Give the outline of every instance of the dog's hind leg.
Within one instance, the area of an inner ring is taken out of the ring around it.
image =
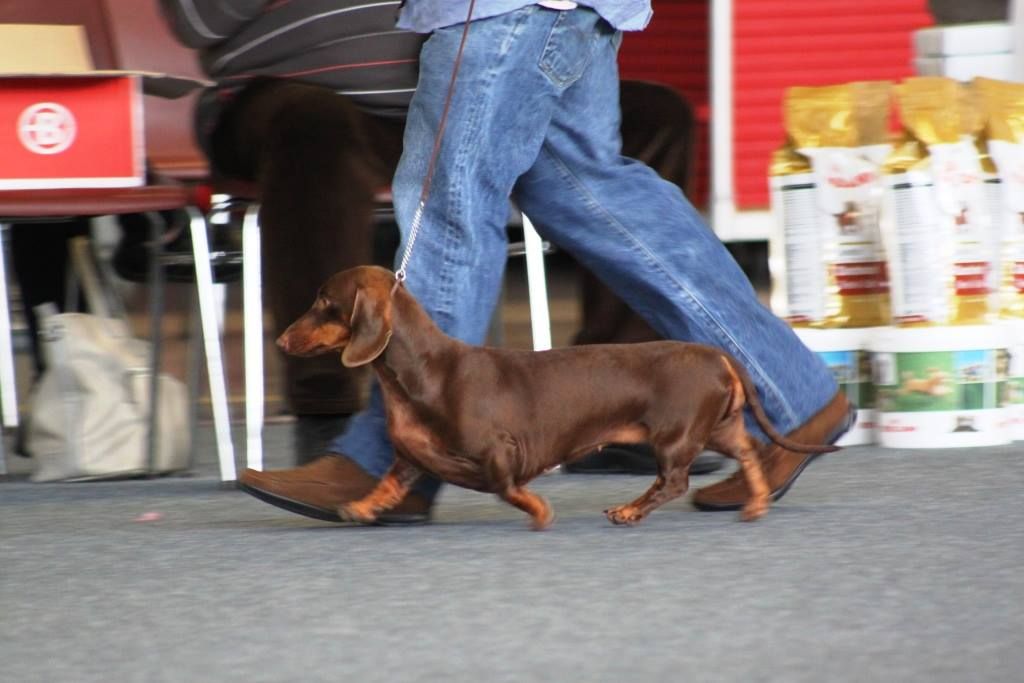
[[[380,513],[392,508],[402,501],[412,485],[418,479],[422,472],[419,468],[403,458],[397,456],[393,463],[374,489],[362,499],[340,504],[338,510],[339,516],[344,520],[372,524]]]
[[[770,502],[770,490],[763,471],[758,453],[748,435],[746,446],[740,447],[732,455],[739,461],[751,494],[741,511],[740,515],[741,521],[753,521],[767,514]]]
[[[605,510],[605,515],[614,525],[632,525],[637,523],[659,506],[685,493],[689,485],[689,467],[695,457],[700,453],[701,446],[687,439],[677,439],[678,446],[666,448],[660,448],[655,444],[656,455],[659,472],[654,482],[646,492],[632,502]]]
[[[715,439],[716,449],[738,461],[743,472],[750,495],[740,514],[741,521],[753,521],[765,515],[769,508],[771,491],[766,480],[757,448],[757,443],[747,431],[741,415],[737,414],[731,423],[724,427]]]
[[[501,499],[531,515],[531,525],[533,529],[538,531],[546,529],[554,519],[554,514],[551,507],[544,498],[530,491],[524,487],[517,487],[513,486],[497,494]]]

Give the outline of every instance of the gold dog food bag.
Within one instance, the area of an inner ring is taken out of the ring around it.
[[[961,83],[941,76],[906,79],[895,90],[905,134],[884,165],[885,189],[884,233],[889,254],[893,321],[898,325],[975,325],[988,323],[995,313],[991,295],[991,223],[984,191],[983,174],[974,136],[979,120]]]
[[[993,219],[999,235],[1001,272],[999,294],[1000,315],[1007,318],[1024,319],[1024,84],[981,78],[972,81],[972,88],[977,94],[983,110],[988,154],[994,164],[997,180],[991,184],[997,189],[999,200],[998,209],[993,210]]]
[[[887,82],[857,82],[835,86],[790,88],[786,93],[784,112],[786,129],[798,152],[809,159],[814,180],[821,248],[827,280],[824,327],[866,327],[887,324],[889,317],[889,289],[887,268],[879,227],[880,199],[880,165],[891,148],[887,133],[891,84]]]

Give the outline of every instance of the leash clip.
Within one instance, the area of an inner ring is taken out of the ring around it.
[[[461,38],[455,58],[442,112],[421,190],[420,200],[412,221],[407,242],[396,276],[395,290],[405,279],[406,268],[408,264],[422,220],[426,202],[429,197],[437,160],[438,159],[452,101],[458,74],[473,15],[476,0],[469,0],[467,16],[464,24]]]
[[[401,286],[402,286],[406,279],[406,273],[404,268],[400,268],[395,274],[395,281],[390,293],[393,296],[395,292]]]

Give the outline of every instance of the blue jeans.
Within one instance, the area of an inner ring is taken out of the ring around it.
[[[500,291],[506,258],[508,203],[510,195],[535,224],[540,233],[588,267],[665,337],[722,347],[742,362],[753,377],[768,416],[783,434],[802,424],[831,400],[838,388],[827,366],[758,300],[749,280],[678,188],[641,163],[620,156],[617,52],[622,36],[589,8],[561,12],[534,6],[472,23],[432,189],[408,268],[407,286],[446,333],[473,344],[483,343]],[[411,104],[405,135],[405,149],[392,188],[404,245],[420,193],[463,27],[457,26],[436,31],[422,48],[419,86]],[[393,459],[379,390],[374,386],[367,409],[352,419],[348,431],[331,444],[331,450],[350,456],[372,475],[382,476]],[[437,482],[421,485],[420,492],[433,495]],[[751,432],[765,438],[752,423]]]

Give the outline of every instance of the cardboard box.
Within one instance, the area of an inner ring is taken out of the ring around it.
[[[209,82],[159,73],[93,70],[83,27],[0,24],[0,189],[82,188],[139,186],[145,182],[143,93],[176,98]]]
[[[918,57],[928,57],[1011,53],[1013,49],[1013,34],[1010,25],[1004,22],[991,22],[933,27],[915,31],[913,37],[915,52]]]
[[[0,189],[30,189],[84,187],[120,187],[142,185],[145,177],[142,106],[138,76],[7,78],[0,88]]]
[[[978,76],[1007,81],[1014,80],[1014,60],[1012,54],[970,55],[916,58],[914,61],[916,73],[923,76],[946,76],[960,81],[967,82]]]

